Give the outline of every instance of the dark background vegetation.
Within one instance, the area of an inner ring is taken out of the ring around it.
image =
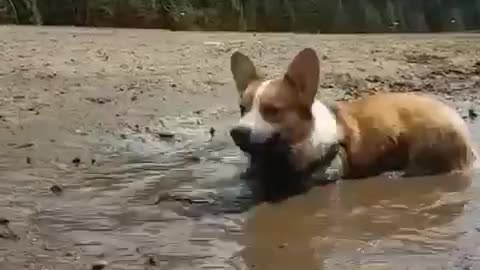
[[[281,31],[304,32],[338,33],[397,32],[422,32],[463,31],[480,29],[480,0],[0,0],[0,23],[32,24],[43,25],[62,25],[154,28],[165,28],[173,30],[217,30],[240,31]]]

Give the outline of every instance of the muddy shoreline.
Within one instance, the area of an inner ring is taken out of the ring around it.
[[[472,125],[476,138],[480,138],[480,130],[475,119],[480,110],[480,34],[321,35],[177,32],[151,30],[0,26],[0,148],[0,269],[91,269],[92,264],[107,262],[107,269],[276,269],[280,266],[302,266],[306,269],[340,269],[337,263],[350,266],[361,261],[347,250],[362,249],[371,256],[370,269],[403,269],[403,255],[414,254],[415,269],[475,269],[480,253],[473,238],[478,238],[478,212],[468,209],[480,204],[475,197],[478,187],[444,185],[453,190],[441,194],[428,185],[412,188],[399,184],[370,183],[341,186],[333,185],[279,206],[262,205],[245,213],[233,211],[212,211],[204,200],[220,188],[229,186],[245,165],[245,161],[228,137],[228,126],[238,118],[237,98],[229,70],[229,57],[233,51],[240,50],[251,57],[268,77],[281,73],[296,52],[305,47],[314,47],[321,56],[321,88],[317,97],[326,100],[348,99],[379,91],[423,91],[442,98],[457,108]],[[389,224],[363,235],[369,228],[361,213],[392,216]],[[377,185],[382,186],[384,194],[372,201],[350,195],[360,189],[367,193]],[[416,238],[402,239],[393,228],[396,223],[417,231]],[[161,195],[173,192],[186,200],[162,200]],[[269,234],[268,226],[278,226],[285,238]],[[286,223],[284,212],[307,223]],[[333,222],[338,222],[341,232],[326,229]],[[468,240],[448,240],[456,234],[464,235]],[[365,231],[345,227],[349,221]],[[401,189],[409,196],[397,197],[396,190]],[[341,206],[329,197],[340,195]],[[283,260],[284,256],[292,256],[292,265]],[[339,255],[330,255],[333,243]],[[446,250],[434,251],[435,243]],[[421,241],[425,246],[407,246]],[[449,227],[467,228],[460,232]],[[430,260],[420,259],[419,255],[429,256]],[[317,205],[321,208],[309,209],[308,205]],[[423,222],[423,229],[414,227]],[[364,204],[360,210],[354,204]]]

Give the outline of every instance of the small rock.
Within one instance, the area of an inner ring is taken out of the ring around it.
[[[147,260],[147,264],[151,266],[156,266],[157,264],[156,259],[152,256],[148,256]]]
[[[158,132],[157,135],[162,139],[169,139],[174,138],[175,134],[170,132]]]
[[[134,95],[134,96],[131,97],[131,101],[135,101],[139,98],[138,97]]]
[[[120,134],[120,138],[123,139],[127,139],[127,135],[125,134]]]
[[[102,261],[98,261],[92,264],[92,268],[90,269],[95,270],[101,270],[105,268],[108,264],[108,262],[104,260],[100,260]]]
[[[96,163],[96,159],[91,159],[91,165],[95,165]]]
[[[211,137],[211,141],[214,137],[216,132],[215,128],[211,127],[209,131]]]
[[[32,143],[26,143],[24,144],[19,145],[15,148],[18,149],[29,148],[35,145]]]
[[[29,157],[26,158],[26,163],[29,164],[31,164],[31,158]]]
[[[0,231],[0,239],[3,239],[16,241],[20,240],[20,237],[8,227],[10,222],[8,219],[4,218],[0,218],[0,226],[1,224]]]
[[[374,83],[377,83],[381,81],[381,80],[380,76],[376,75],[369,75],[368,77],[367,75],[366,81]]]
[[[468,115],[471,120],[473,120],[477,118],[478,117],[478,113],[476,112],[475,111],[473,108],[470,108],[468,111]]]
[[[55,184],[56,185],[52,185],[50,188],[50,191],[56,195],[60,195],[61,194],[63,190],[60,186]]]
[[[79,157],[75,157],[72,161],[73,164],[78,167],[79,166],[81,161]]]
[[[85,131],[80,129],[76,129],[75,132],[76,134],[84,136],[88,135],[89,134]]]
[[[288,247],[288,244],[287,243],[283,243],[278,246],[278,247],[282,249]]]
[[[199,156],[195,155],[189,155],[185,157],[185,159],[193,162],[200,162],[201,160],[201,158]]]
[[[112,101],[112,99],[104,97],[95,97],[97,98],[92,97],[89,97],[85,98],[85,99],[93,103],[100,104],[104,104],[108,103]]]

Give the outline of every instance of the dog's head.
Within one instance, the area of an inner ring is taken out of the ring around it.
[[[312,105],[314,101],[319,81],[319,59],[313,49],[307,48],[299,52],[293,59],[282,77],[268,80],[259,75],[252,61],[246,56],[236,51],[231,57],[231,69],[240,98],[240,108],[241,118],[238,124],[230,130],[230,134],[236,145],[243,151],[252,155],[256,152],[268,146],[283,144],[290,146],[300,143],[310,136],[313,126]]]

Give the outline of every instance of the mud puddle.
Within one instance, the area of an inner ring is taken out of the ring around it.
[[[8,226],[14,233],[26,231],[21,237],[39,246],[39,253],[20,258],[15,251],[16,241],[11,238],[3,251],[1,265],[12,267],[35,262],[61,269],[87,269],[96,262],[104,261],[109,269],[420,269],[477,269],[480,265],[480,185],[478,173],[472,179],[456,176],[401,180],[379,178],[356,181],[345,181],[316,188],[304,195],[294,197],[277,204],[264,203],[250,209],[248,200],[230,200],[241,193],[243,187],[237,175],[244,166],[245,161],[233,146],[225,132],[219,131],[214,137],[206,130],[196,127],[195,121],[171,120],[178,124],[174,137],[153,141],[150,133],[134,132],[124,136],[122,152],[111,151],[109,157],[92,164],[85,160],[77,164],[60,164],[29,167],[3,156],[1,162],[1,175],[2,191],[2,215],[10,220]],[[58,185],[51,179],[68,179],[68,185]],[[480,130],[480,125],[473,123],[471,129]]]

